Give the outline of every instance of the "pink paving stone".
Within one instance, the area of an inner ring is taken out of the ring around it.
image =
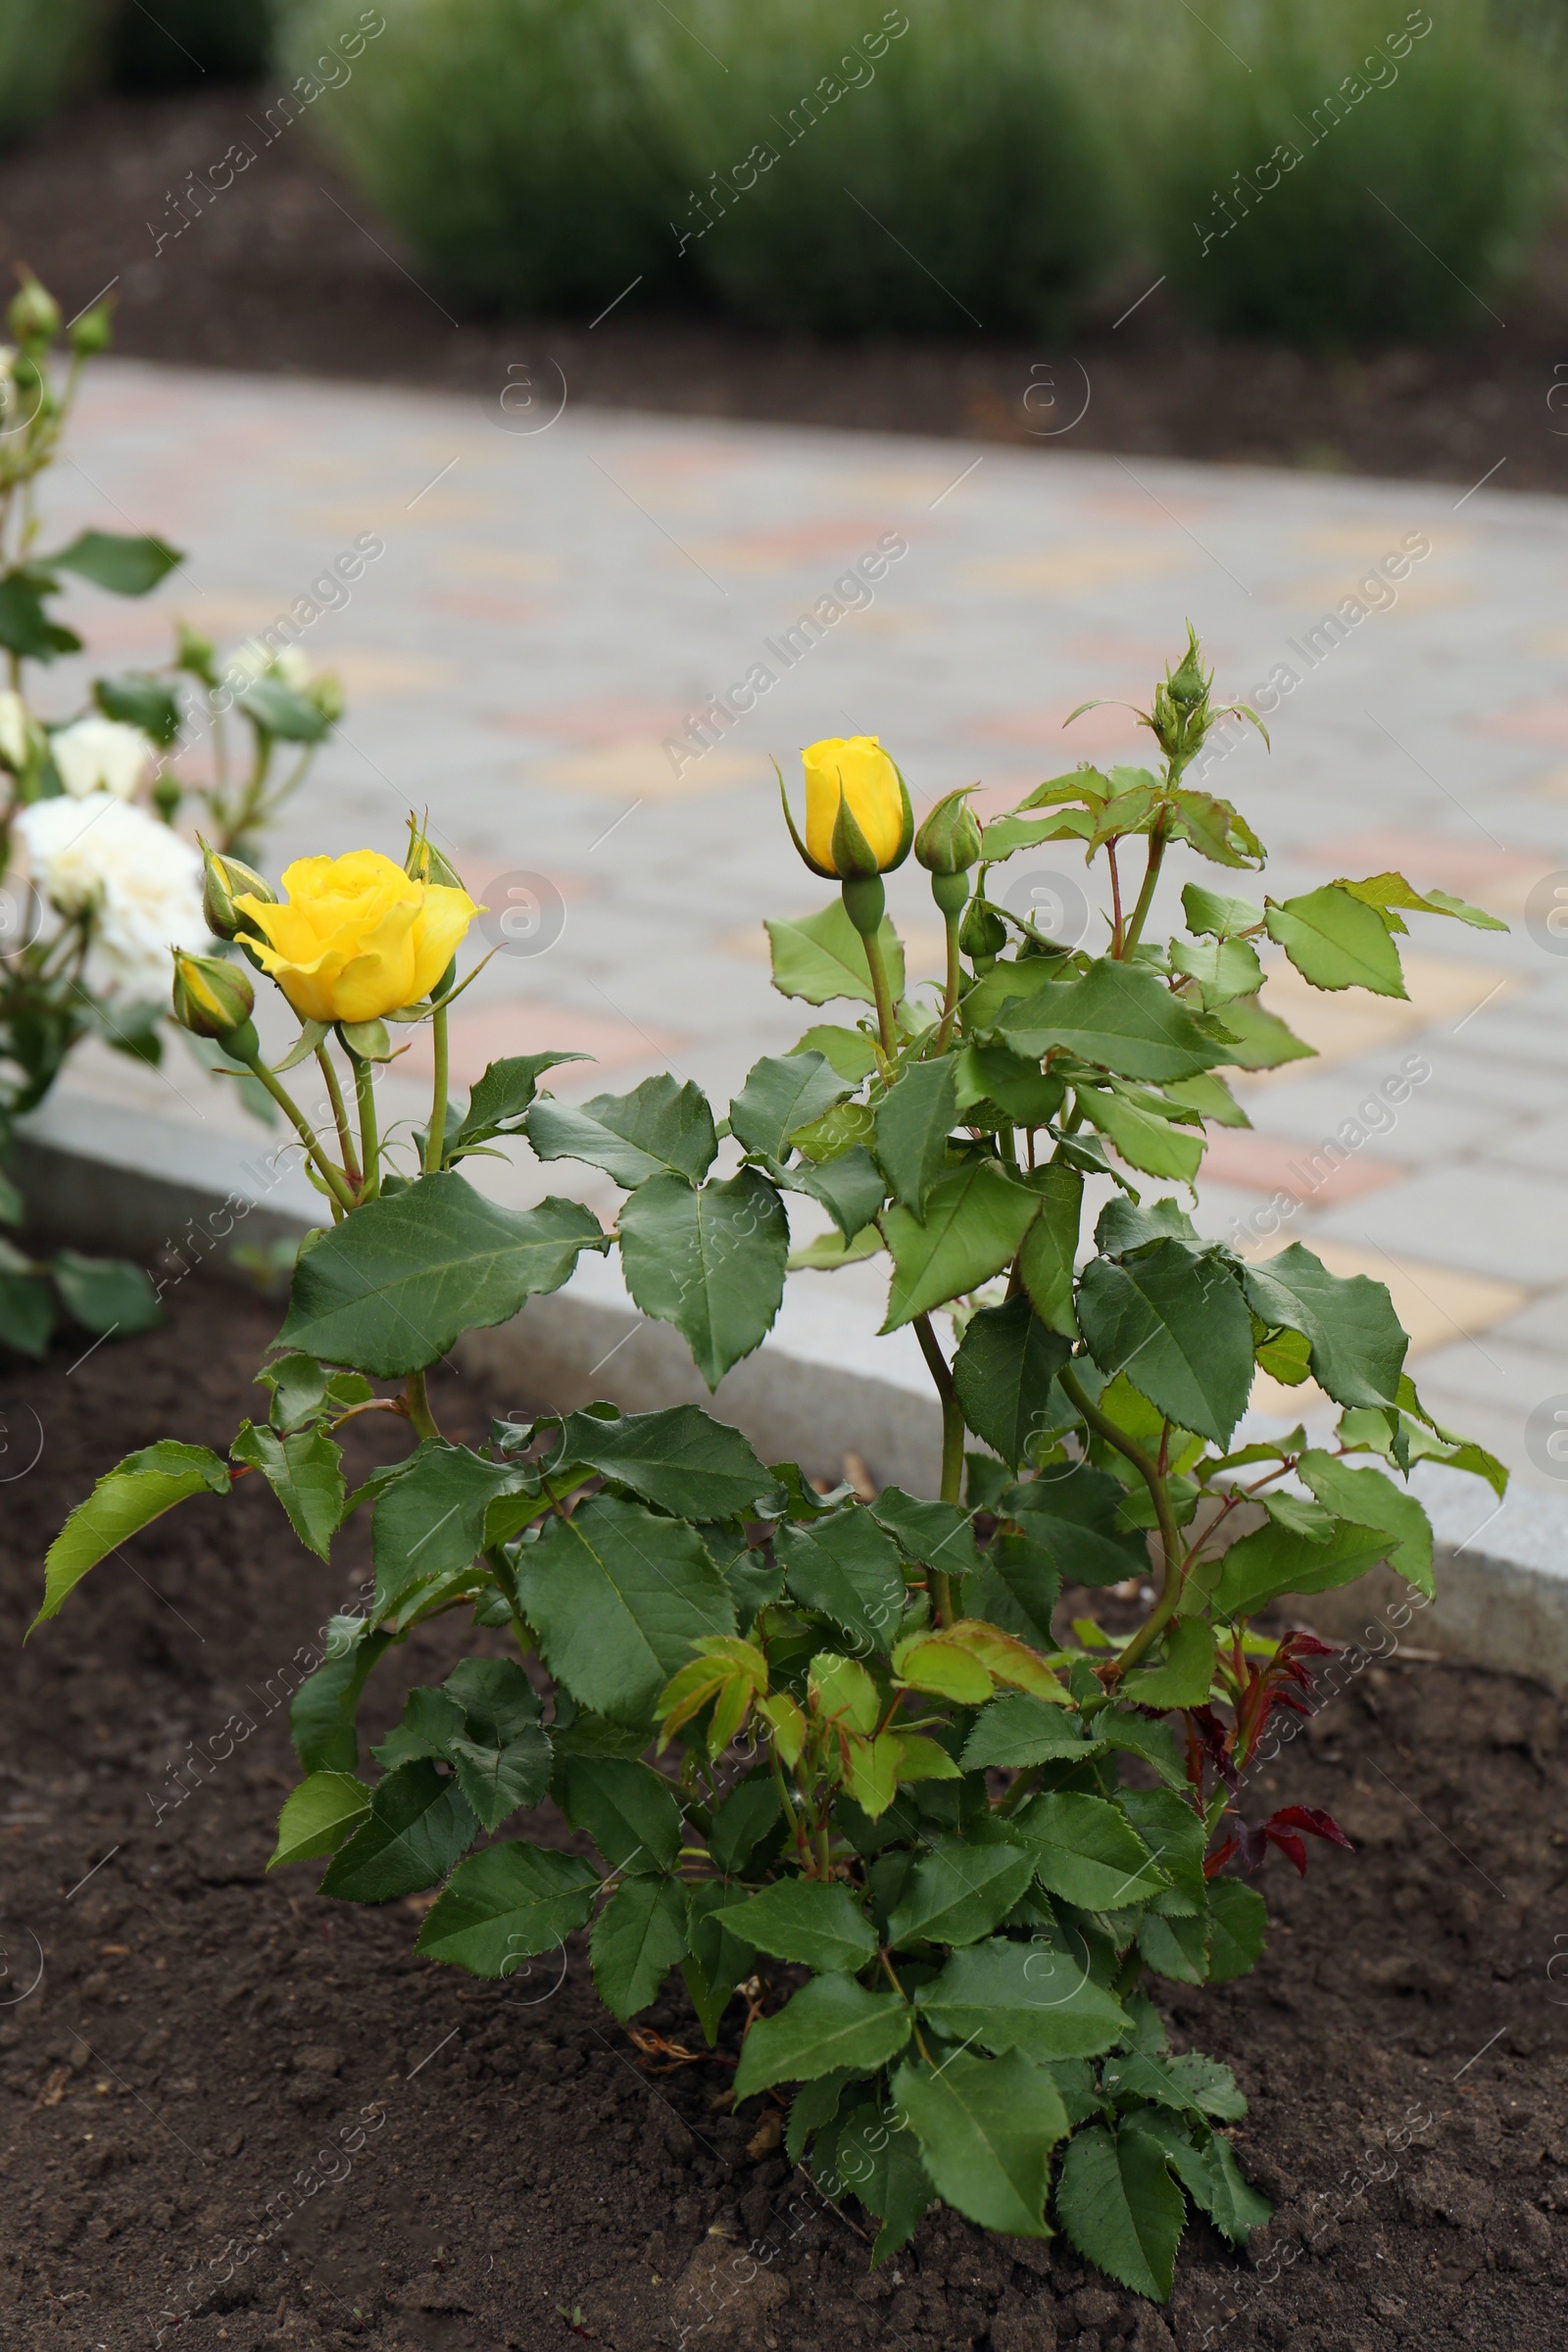
[[[1086,711],[1067,728],[1064,723],[1085,697],[1066,697],[971,722],[966,732],[974,740],[991,743],[1039,745],[1043,757],[1057,761],[1049,772],[1065,772],[1087,754],[1134,748],[1143,732],[1133,710],[1120,707],[1124,703],[1144,704],[1148,690],[1147,679],[1139,686],[1118,691],[1113,685],[1101,689],[1107,703]]]
[[[1473,729],[1512,740],[1545,744],[1560,747],[1568,746],[1568,696],[1559,696],[1475,718],[1467,722]]]
[[[1374,829],[1312,846],[1312,862],[1345,874],[1375,873],[1390,870],[1402,870],[1418,890],[1426,883],[1467,896],[1486,880],[1500,882],[1526,872],[1540,872],[1545,853],[1526,848],[1512,849],[1472,840],[1388,828]]]
[[[554,609],[543,600],[521,598],[467,589],[447,589],[428,592],[425,600],[431,607],[473,620],[506,624],[522,624],[544,619]]]
[[[454,1083],[470,1088],[492,1060],[555,1049],[592,1055],[594,1068],[564,1067],[555,1081],[558,1092],[592,1081],[599,1072],[630,1065],[656,1066],[684,1042],[669,1032],[640,1027],[626,1020],[530,998],[492,1003],[452,1012],[449,1027],[450,1069]],[[433,1071],[429,1029],[421,1024],[408,1053],[394,1066],[399,1076],[429,1077]]]
[[[691,708],[634,698],[606,696],[577,702],[543,706],[534,710],[488,712],[487,723],[504,731],[532,735],[547,734],[585,745],[612,744],[634,738],[662,737],[682,730]]]
[[[849,561],[856,553],[874,544],[888,526],[885,517],[866,518],[848,515],[822,517],[812,521],[768,530],[727,534],[710,539],[705,544],[715,557],[731,550],[738,560],[764,556],[785,562],[818,559]]]
[[[1295,1200],[1328,1206],[1354,1200],[1404,1178],[1409,1173],[1405,1166],[1359,1152],[1330,1161],[1330,1152],[1344,1152],[1343,1146],[1280,1137],[1257,1131],[1216,1128],[1209,1131],[1209,1147],[1203,1162],[1204,1177],[1268,1194],[1283,1193]]]

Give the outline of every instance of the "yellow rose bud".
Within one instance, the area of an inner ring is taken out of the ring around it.
[[[478,909],[465,890],[413,880],[392,859],[374,851],[358,851],[336,858],[318,857],[296,860],[281,875],[285,903],[270,905],[251,895],[236,896],[233,906],[255,925],[254,953],[302,1020],[354,1023],[373,1020],[426,997],[445,971]]]
[[[219,959],[176,951],[173,957],[172,1010],[177,1021],[195,1035],[221,1040],[248,1023],[254,1004],[254,992],[248,977],[234,964]]]
[[[826,738],[803,750],[806,796],[806,848],[811,862],[822,872],[845,878],[860,878],[894,869],[906,855],[912,834],[912,816],[906,792],[897,767],[876,737]]]

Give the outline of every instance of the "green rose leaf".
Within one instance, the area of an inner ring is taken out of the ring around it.
[[[929,1852],[916,1861],[888,1922],[888,1941],[895,1946],[919,1941],[956,1945],[971,1944],[992,1934],[1011,1909],[1035,1873],[1033,1851],[1003,1844],[976,1845],[956,1838],[938,1838]]]
[[[1082,1085],[1076,1089],[1076,1097],[1091,1124],[1106,1137],[1127,1166],[1153,1175],[1192,1183],[1196,1177],[1206,1146],[1202,1134],[1173,1123],[1151,1108],[1114,1091]]]
[[[611,1870],[642,1875],[672,1870],[680,1851],[683,1816],[675,1791],[662,1776],[641,1761],[602,1756],[565,1755],[558,1763],[552,1791],[571,1827],[589,1833]]]
[[[868,1507],[879,1525],[895,1538],[907,1559],[914,1563],[956,1574],[973,1573],[981,1566],[973,1530],[973,1513],[955,1504],[912,1497],[896,1486],[885,1489]]]
[[[1143,1901],[1169,1884],[1169,1877],[1116,1805],[1099,1797],[1075,1792],[1042,1792],[1031,1799],[1007,1821],[1007,1836],[1031,1853],[1039,1882],[1049,1891],[1087,1910],[1115,1911]]]
[[[552,1446],[548,1459],[583,1463],[665,1511],[699,1522],[716,1522],[750,1514],[776,1490],[776,1483],[740,1432],[688,1403],[645,1413],[609,1416],[600,1410],[573,1413],[562,1423],[559,1445]]]
[[[895,1264],[883,1333],[899,1328],[920,1313],[972,1291],[1002,1271],[1011,1260],[1039,1208],[1039,1197],[1003,1175],[994,1163],[979,1157],[935,1185],[928,1197],[924,1223],[901,1206],[888,1209],[881,1223]]]
[[[165,681],[143,672],[128,672],[118,677],[95,679],[91,693],[98,709],[107,718],[136,727],[164,749],[172,745],[182,730],[183,715],[177,695]]]
[[[1085,1268],[1078,1292],[1078,1318],[1094,1359],[1109,1377],[1124,1370],[1134,1387],[1174,1423],[1225,1444],[1247,1405],[1254,1373],[1251,1320],[1227,1259],[1215,1250],[1197,1255],[1181,1242],[1165,1241],[1119,1263],[1098,1256]]]
[[[853,1092],[853,1085],[842,1078],[820,1052],[799,1052],[787,1056],[765,1056],[753,1065],[742,1090],[730,1103],[730,1129],[746,1151],[780,1160],[785,1156],[792,1136]]]
[[[885,1652],[890,1652],[905,1606],[906,1589],[901,1550],[862,1505],[855,1504],[807,1526],[781,1525],[774,1542],[775,1557],[785,1570],[788,1589],[797,1601],[831,1618],[853,1640]]]
[[[898,2054],[909,2039],[913,2014],[897,1993],[866,1990],[853,1975],[836,1972],[810,1980],[775,2016],[757,2019],[747,2034],[734,2082],[736,2104],[782,2081],[809,2082],[844,2067],[867,2074]]]
[[[946,1166],[948,1138],[956,1117],[956,1062],[951,1054],[933,1060],[913,1063],[901,1073],[874,1112],[876,1156],[901,1205],[919,1219],[924,1216],[928,1194]]]
[[[664,1073],[648,1078],[627,1096],[599,1096],[580,1105],[568,1105],[548,1098],[534,1102],[523,1123],[529,1140],[541,1159],[576,1158],[603,1169],[623,1187],[632,1190],[658,1174],[670,1173],[700,1183],[716,1154],[717,1143],[711,1111],[700,1088]]]
[[[1268,936],[1284,949],[1290,960],[1308,982],[1323,990],[1339,991],[1353,986],[1394,998],[1407,997],[1397,950],[1382,915],[1341,886],[1330,885],[1276,905],[1269,903],[1266,911]]]
[[[745,1167],[733,1180],[710,1182],[696,1191],[679,1176],[653,1176],[623,1203],[619,1219],[621,1262],[634,1303],[648,1316],[672,1323],[682,1334],[710,1392],[735,1363],[754,1350],[770,1329],[782,1300],[788,1243],[788,1223],[777,1192],[758,1170]]]
[[[48,1268],[71,1318],[91,1333],[125,1335],[158,1327],[163,1313],[153,1285],[141,1268],[120,1260],[92,1258],[65,1249],[52,1257]]]
[[[507,1978],[526,1957],[553,1949],[586,1924],[600,1877],[587,1860],[511,1840],[489,1847],[461,1865],[424,1920],[415,1948],[423,1955],[461,1966],[483,1977]]]
[[[730,1904],[715,1914],[725,1929],[754,1948],[823,1974],[835,1971],[858,1972],[875,1957],[878,1936],[850,1889],[842,1885],[824,1885],[794,1878],[767,1886],[742,1902]]]
[[[290,1737],[306,1773],[329,1770],[352,1774],[358,1762],[357,1713],[359,1701],[369,1673],[392,1641],[391,1635],[368,1631],[365,1620],[333,1619],[328,1630],[328,1653],[323,1663],[299,1686],[290,1704]]]
[[[1328,1541],[1312,1539],[1272,1521],[1232,1544],[1217,1564],[1203,1562],[1197,1571],[1191,1596],[1197,1604],[1208,1589],[1214,1613],[1222,1619],[1249,1618],[1284,1594],[1325,1592],[1348,1584],[1389,1555],[1392,1540],[1384,1528],[1336,1521]]]
[[[1082,1717],[1022,1691],[1001,1693],[977,1714],[960,1758],[964,1772],[990,1768],[1024,1770],[1041,1763],[1064,1759],[1085,1761],[1102,1750],[1102,1741],[1086,1738]]]
[[[1047,1427],[1047,1408],[1052,1381],[1071,1352],[1069,1341],[1040,1320],[1028,1297],[1020,1294],[999,1306],[979,1310],[968,1323],[953,1363],[953,1377],[969,1428],[1015,1469],[1026,1457],[1029,1442]]]
[[[420,1891],[444,1878],[474,1839],[479,1824],[456,1781],[442,1776],[431,1761],[422,1758],[404,1763],[383,1779],[373,1791],[369,1817],[336,1854],[320,1884],[322,1892],[337,1899],[365,1902],[382,1902]]]
[[[426,1440],[383,1487],[375,1503],[372,1522],[372,1550],[376,1579],[374,1614],[378,1619],[395,1613],[415,1592],[471,1563],[483,1545],[486,1511],[493,1498],[518,1485],[519,1473],[514,1466],[495,1463],[466,1447],[440,1440]]]
[[[782,1173],[780,1180],[820,1201],[828,1209],[846,1243],[852,1243],[869,1227],[882,1208],[887,1195],[886,1179],[864,1146],[858,1144],[820,1163],[804,1162]],[[873,1249],[881,1248],[881,1236],[872,1229],[870,1239]]]
[[[1022,1003],[1004,1009],[999,1025],[1004,1040],[1020,1054],[1037,1061],[1049,1052],[1064,1050],[1119,1076],[1155,1082],[1192,1076],[1228,1058],[1152,969],[1106,957],[1096,960],[1082,977],[1053,981]]]
[[[446,1152],[449,1162],[500,1135],[516,1133],[536,1098],[539,1078],[545,1071],[560,1064],[592,1058],[578,1053],[549,1052],[529,1055],[505,1057],[488,1065],[473,1088],[456,1135],[451,1138]]]
[[[1216,1642],[1213,1628],[1199,1618],[1179,1618],[1166,1629],[1160,1660],[1150,1666],[1131,1668],[1120,1686],[1120,1695],[1133,1705],[1161,1710],[1201,1706],[1208,1702],[1214,1671]]]
[[[537,1632],[545,1663],[581,1704],[623,1724],[645,1722],[665,1683],[688,1661],[693,1641],[736,1632],[734,1600],[692,1528],[608,1494],[599,1494],[578,1506],[569,1519],[548,1518],[537,1541],[522,1546],[515,1571],[520,1606]]]
[[[368,1817],[371,1799],[370,1788],[350,1774],[319,1772],[311,1775],[289,1794],[280,1812],[276,1846],[267,1865],[269,1870],[332,1851]]]
[[[534,1209],[519,1212],[499,1206],[477,1194],[460,1174],[448,1171],[423,1177],[404,1191],[368,1202],[301,1253],[279,1341],[327,1362],[345,1364],[378,1378],[398,1378],[438,1361],[464,1332],[507,1322],[530,1296],[553,1292],[566,1280],[583,1249],[609,1247],[598,1219],[578,1203],[549,1197]]]
[[[600,1996],[622,2024],[654,2001],[668,1971],[687,1955],[687,1892],[680,1881],[671,1878],[634,1877],[623,1882],[603,1908],[593,1930],[590,1945],[592,1974]]]
[[[840,897],[818,913],[793,921],[775,917],[765,922],[771,949],[773,986],[782,994],[819,1005],[844,997],[874,1004],[864,943],[851,922]],[[905,985],[904,951],[890,918],[884,917],[877,935],[895,1001],[902,997]]]
[[[182,1500],[203,1492],[225,1494],[231,1482],[227,1465],[209,1448],[163,1441],[129,1455],[97,1482],[91,1494],[74,1509],[47,1551],[44,1601],[27,1632],[54,1615],[82,1576],[122,1544]]]
[[[1025,1942],[998,1937],[953,1952],[939,1975],[915,1993],[916,2005],[942,2034],[956,2042],[976,2041],[996,2055],[1014,2049],[1038,2061],[1101,2055],[1128,2037],[1131,2023],[1114,1996],[1094,1982],[1078,1960],[1045,1942]]]
[[[1389,1539],[1388,1565],[1429,1596],[1434,1594],[1432,1527],[1421,1504],[1385,1473],[1373,1467],[1353,1467],[1320,1449],[1310,1449],[1299,1457],[1299,1473],[1319,1502],[1336,1515],[1363,1526],[1381,1529]]]
[[[261,1473],[274,1492],[299,1539],[324,1561],[329,1555],[329,1541],[341,1522],[347,1492],[340,1447],[324,1429],[318,1427],[280,1438],[271,1428],[244,1422],[234,1441],[230,1457]]]
[[[1382,1406],[1396,1402],[1408,1340],[1396,1318],[1387,1287],[1365,1276],[1335,1277],[1301,1244],[1293,1244],[1273,1257],[1244,1268],[1243,1281],[1249,1304],[1263,1322],[1300,1332],[1309,1343],[1311,1374],[1335,1400],[1347,1406]]]
[[[1134,2292],[1163,2303],[1169,2297],[1186,2212],[1182,2191],[1170,2176],[1164,2151],[1147,2136],[1127,2130],[1117,2133],[1096,2123],[1075,2133],[1066,2151],[1056,2191],[1056,2212],[1071,2241],[1088,2260]]]
[[[1259,1890],[1233,1877],[1219,1876],[1209,1883],[1207,1892],[1210,1920],[1210,1954],[1209,1981],[1218,1984],[1250,1972],[1263,1953],[1267,1930],[1267,1909]]]
[[[1026,1234],[1018,1261],[1020,1279],[1039,1318],[1051,1328],[1075,1341],[1079,1333],[1073,1304],[1084,1178],[1080,1171],[1059,1160],[1036,1171],[1030,1182],[1041,1198],[1041,1210]]]
[[[133,597],[144,595],[157,586],[182,560],[179,553],[155,536],[115,534],[89,529],[82,532],[63,550],[39,560],[47,570],[67,569],[115,594]]]
[[[1010,2236],[1049,2236],[1043,2213],[1052,2150],[1068,2131],[1068,2118],[1053,2080],[1017,2050],[998,2058],[982,2059],[962,2051],[933,2070],[905,2063],[893,2081],[893,2098],[917,2138],[926,2172],[942,2199],[970,2220]]]
[[[322,740],[328,731],[328,721],[315,701],[294,689],[275,673],[266,673],[251,680],[236,697],[235,706],[262,734],[287,742],[314,743]]]

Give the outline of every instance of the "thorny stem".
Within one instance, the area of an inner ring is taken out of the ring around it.
[[[317,1049],[316,1057],[323,1075],[336,1127],[346,1174],[351,1185],[358,1190],[361,1179],[345,1103],[336,1072],[323,1045]]]
[[[431,1412],[427,1396],[425,1372],[421,1370],[408,1374],[405,1391],[405,1399],[409,1419],[420,1438],[439,1438],[440,1432]]]
[[[431,1115],[423,1161],[424,1173],[439,1172],[443,1162],[446,1119],[449,1058],[447,1006],[443,1003],[436,1005],[432,1018],[432,1036],[434,1070]]]
[[[314,1130],[287,1091],[266,1065],[259,1054],[246,1065],[289,1118],[327,1188],[336,1207],[344,1212],[357,1205],[342,1173],[323,1151]]]
[[[1150,1494],[1159,1529],[1163,1558],[1162,1590],[1152,1613],[1123,1651],[1103,1671],[1115,1680],[1147,1650],[1175,1610],[1182,1591],[1182,1547],[1164,1482],[1148,1454],[1091,1400],[1069,1364],[1056,1375],[1064,1393],[1091,1429],[1128,1460],[1144,1480]]]
[[[940,1498],[956,1504],[960,1501],[963,1471],[965,1421],[951,1373],[926,1312],[912,1318],[915,1335],[939,1395],[943,1416],[943,1449]],[[939,1623],[947,1627],[955,1622],[955,1611],[950,1574],[932,1567],[933,1594]]]

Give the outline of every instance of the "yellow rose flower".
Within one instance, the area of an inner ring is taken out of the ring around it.
[[[881,873],[900,863],[908,847],[909,817],[907,798],[894,762],[882,749],[878,737],[825,738],[802,752],[806,790],[806,848],[818,867],[828,873],[841,873],[833,844],[842,797]]]
[[[318,857],[294,861],[282,874],[283,903],[269,904],[249,893],[232,902],[262,935],[246,943],[304,1021],[361,1023],[395,1011],[426,996],[445,971],[478,908],[465,890],[411,880],[393,860],[376,851],[358,851],[336,858]]]

